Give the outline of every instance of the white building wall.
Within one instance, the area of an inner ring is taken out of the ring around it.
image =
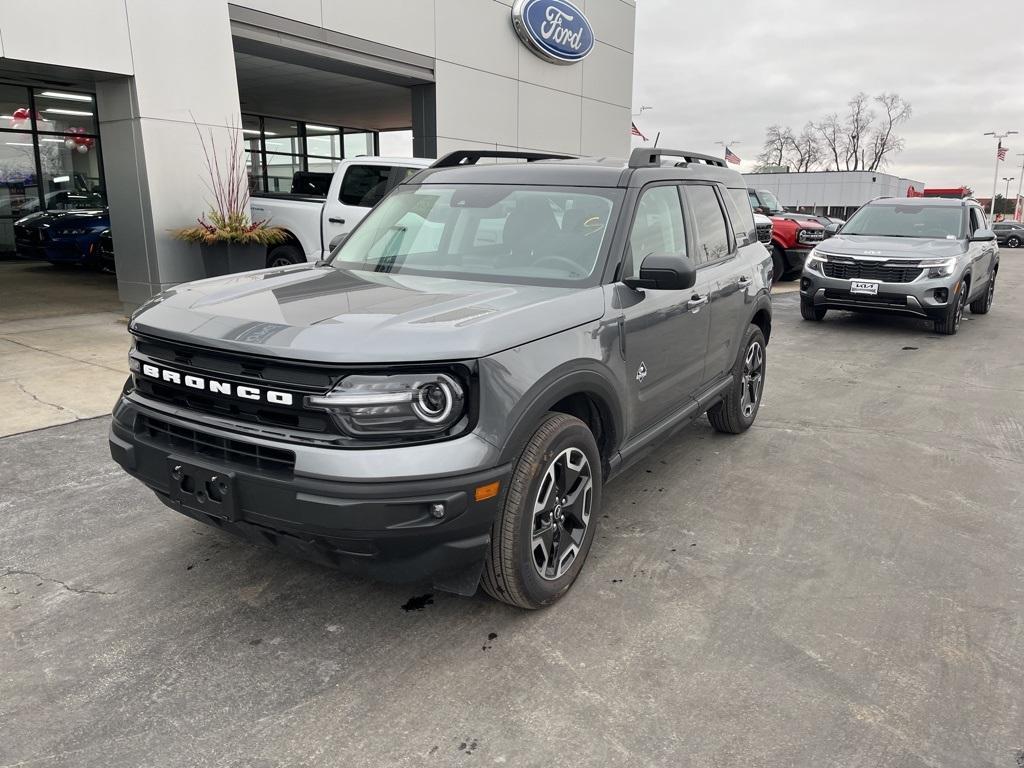
[[[903,197],[912,185],[918,192],[924,189],[924,183],[883,173],[867,171],[824,172],[794,173],[766,173],[744,174],[748,187],[768,190],[774,193],[783,205],[789,207],[840,208],[858,207],[871,199],[881,196]]]

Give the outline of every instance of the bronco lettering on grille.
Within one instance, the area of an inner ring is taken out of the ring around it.
[[[242,399],[254,401],[264,401],[272,404],[289,406],[293,404],[293,395],[289,393],[260,388],[246,385],[238,385],[225,381],[211,379],[161,368],[155,365],[147,363],[141,363],[141,370],[144,376],[163,382],[223,395],[232,396]]]

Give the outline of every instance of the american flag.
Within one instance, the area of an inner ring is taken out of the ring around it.
[[[642,140],[647,141],[647,137],[638,129],[634,122],[631,122],[631,135],[634,136],[640,137]]]
[[[998,145],[997,152],[997,159],[1000,161],[1005,161],[1007,156],[1008,150],[1007,148],[1002,147],[1001,140],[1000,140]]]
[[[741,164],[741,158],[737,155],[727,146],[725,148],[725,155],[724,159],[729,163],[734,164]]]

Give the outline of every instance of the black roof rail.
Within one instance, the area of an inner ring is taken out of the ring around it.
[[[683,163],[676,163],[680,165],[694,163],[701,163],[721,167],[727,167],[724,159],[689,151],[668,149],[652,147],[638,147],[631,152],[628,164],[630,168],[657,167],[661,165],[662,157],[678,157],[683,159]]]
[[[561,154],[508,150],[456,150],[441,157],[429,167],[434,168],[452,167],[462,165],[473,165],[483,158],[508,158],[525,160],[529,162],[540,160],[555,160],[574,159],[574,156]]]

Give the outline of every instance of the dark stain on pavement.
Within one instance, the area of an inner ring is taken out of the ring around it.
[[[433,594],[429,593],[424,595],[411,597],[406,603],[401,606],[403,610],[407,612],[423,610],[427,605],[433,605]]]

